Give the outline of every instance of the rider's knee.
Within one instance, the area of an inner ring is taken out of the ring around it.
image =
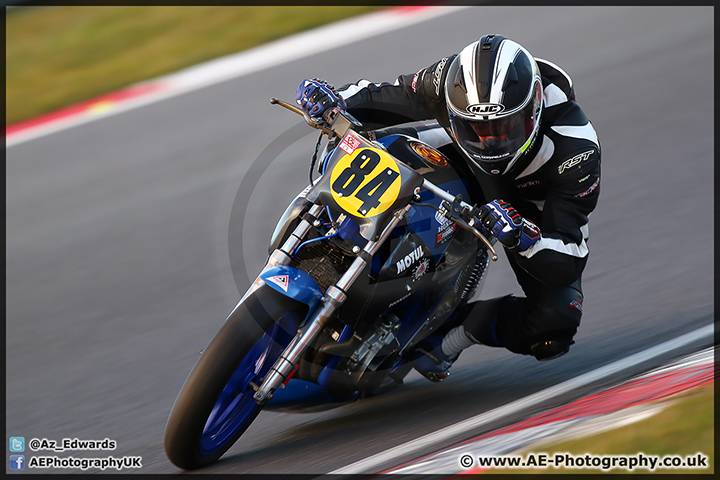
[[[535,357],[538,361],[544,361],[557,358],[568,352],[570,347],[574,343],[573,339],[568,342],[567,340],[545,340],[536,343],[530,346],[529,353]]]
[[[510,295],[486,301],[477,302],[464,323],[466,333],[473,339],[486,345],[504,347],[514,353],[534,356],[537,360],[548,360],[559,357],[568,352],[581,321],[583,296],[579,288],[571,287],[547,290],[534,301]]]
[[[557,358],[568,352],[571,345],[575,343],[573,339],[581,322],[583,297],[579,289],[567,288],[549,302],[541,302],[534,314],[528,317],[530,335],[528,341],[529,346],[526,353],[532,355],[538,360],[542,361]]]

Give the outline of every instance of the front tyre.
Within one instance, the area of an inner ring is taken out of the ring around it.
[[[185,382],[173,406],[167,423],[164,443],[167,456],[177,466],[184,469],[199,468],[213,463],[229,449],[246,430],[262,409],[253,399],[254,390],[250,386],[251,381],[259,385],[282,351],[289,344],[306,312],[306,306],[281,294],[264,285],[251,295],[231,314],[199,358]]]

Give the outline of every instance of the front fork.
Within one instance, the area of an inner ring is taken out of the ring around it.
[[[232,311],[229,316],[244,302],[246,298],[262,286],[265,283],[261,277],[263,273],[272,268],[279,265],[289,265],[292,260],[292,254],[295,250],[302,242],[302,240],[311,228],[313,222],[322,211],[323,207],[319,205],[313,205],[303,217],[301,221],[290,236],[281,247],[273,251],[263,269]]]
[[[364,248],[354,247],[352,251],[358,255],[349,268],[335,285],[329,286],[320,302],[310,318],[298,331],[296,335],[266,375],[254,395],[255,401],[261,405],[272,399],[274,392],[285,382],[296,367],[303,353],[323,329],[332,315],[346,300],[346,293],[365,268],[372,261],[372,257],[412,206],[408,206],[396,212],[377,240],[367,242]],[[307,233],[314,218],[321,212],[323,207],[314,204],[290,237],[280,249],[274,251],[263,272],[277,265],[286,265],[290,263],[292,254]],[[243,298],[244,299],[264,283],[259,276]]]

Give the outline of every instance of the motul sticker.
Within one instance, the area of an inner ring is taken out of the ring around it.
[[[338,146],[343,150],[350,156],[361,144],[360,140],[350,135],[345,136],[342,141]]]
[[[266,282],[267,281],[271,282],[277,285],[281,288],[286,292],[288,292],[289,279],[289,275],[278,275],[280,276],[275,276],[266,278]]]
[[[423,257],[423,250],[422,246],[419,246],[411,252],[402,259],[396,263],[397,270],[397,274],[401,273],[412,265],[418,260]]]

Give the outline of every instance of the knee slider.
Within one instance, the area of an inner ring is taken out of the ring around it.
[[[547,340],[535,343],[530,348],[530,352],[538,361],[544,361],[557,358],[563,355],[569,351],[570,346],[576,342],[572,341]]]

